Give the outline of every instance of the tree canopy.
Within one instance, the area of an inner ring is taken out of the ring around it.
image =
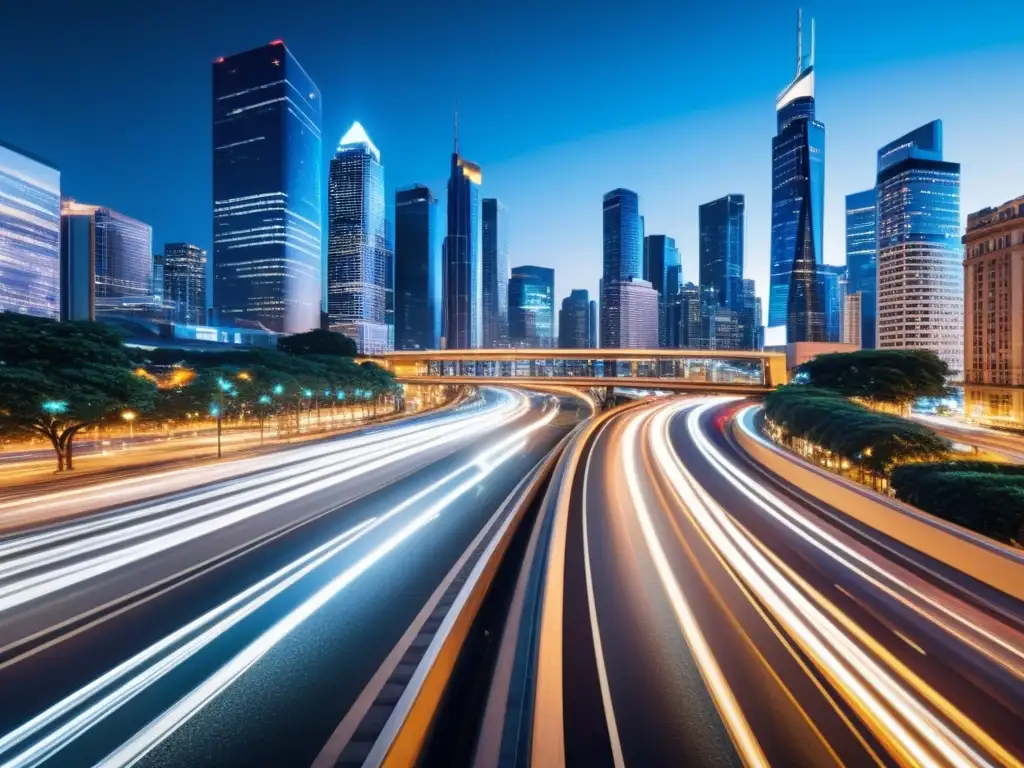
[[[952,374],[947,365],[931,350],[906,350],[867,349],[849,353],[831,353],[820,355],[800,366],[800,372],[805,374],[810,386],[832,390],[847,397],[855,397],[870,401],[903,405],[922,397],[939,397],[946,394],[946,379]]]
[[[118,333],[100,324],[91,322],[57,322],[50,320],[2,312],[0,316],[0,429],[9,434],[43,435],[51,441],[58,458],[58,469],[71,468],[73,437],[84,427],[119,418],[124,410],[145,411],[153,407],[155,392],[153,383],[134,374]]]
[[[324,355],[352,358],[359,354],[354,340],[340,333],[319,329],[315,329],[307,332],[279,337],[278,342],[278,349],[291,355]]]

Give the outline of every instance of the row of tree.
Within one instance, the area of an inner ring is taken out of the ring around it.
[[[805,363],[800,367],[797,379],[818,388],[829,390],[849,398],[856,398],[871,404],[906,406],[921,398],[942,396],[947,394],[946,382],[951,373],[946,363],[930,350],[865,349],[854,352],[822,354]]]
[[[1024,467],[1020,466],[978,461],[955,461],[949,462],[911,464],[898,467],[892,472],[892,486],[898,498],[937,516],[1006,543],[1024,543]]]
[[[250,415],[262,422],[266,417],[289,409],[318,408],[327,403],[377,403],[400,393],[389,373],[372,363],[356,364],[352,358],[356,348],[349,338],[322,330],[283,338],[277,350],[186,351],[171,349],[142,350],[125,348],[119,332],[96,322],[59,322],[10,313],[0,313],[0,436],[41,436],[50,441],[56,454],[58,470],[72,469],[74,436],[87,427],[119,421],[127,411],[141,420],[176,420],[195,413],[217,416]],[[169,371],[183,374],[164,378],[170,385],[158,389],[159,374]]]
[[[949,449],[949,443],[922,425],[858,405],[835,391],[804,385],[789,385],[767,394],[764,405],[766,417],[781,430],[783,440],[801,439],[827,450],[837,457],[880,477],[887,477],[894,466],[904,463],[944,457]]]

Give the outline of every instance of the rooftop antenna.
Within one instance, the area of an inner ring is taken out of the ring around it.
[[[802,8],[798,8],[798,17],[797,32],[798,36],[797,57],[797,69],[796,73],[798,77],[803,68],[802,37]]]
[[[458,155],[458,103],[456,103],[455,113],[454,118],[454,153]]]
[[[811,26],[810,30],[811,34],[810,41],[810,58],[809,65],[813,67],[815,62],[815,21],[812,16],[811,22]]]

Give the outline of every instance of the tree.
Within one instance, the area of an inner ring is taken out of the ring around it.
[[[319,329],[315,329],[307,332],[279,337],[278,342],[278,349],[289,354],[301,356],[312,355],[326,355],[350,358],[357,356],[358,352],[355,341],[340,333]]]
[[[59,322],[3,312],[0,316],[0,429],[8,434],[41,435],[50,440],[56,454],[58,471],[73,469],[72,447],[75,436],[84,428],[119,418],[124,410],[141,411],[152,407],[155,390],[153,383],[134,374],[120,337],[115,331],[94,322]]]
[[[831,390],[848,397],[856,397],[867,401],[904,405],[922,397],[940,397],[946,394],[946,380],[951,373],[946,363],[929,350],[912,350],[869,349],[848,353],[832,353],[820,355],[800,366],[800,372],[806,375],[810,386]]]

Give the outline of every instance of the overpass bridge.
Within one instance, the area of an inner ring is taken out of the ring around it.
[[[730,393],[746,395],[763,394],[787,382],[786,355],[778,352],[723,350],[653,349],[448,349],[444,350],[398,351],[368,358],[392,372],[398,382],[409,384],[492,384],[530,387],[554,384],[580,388],[603,387],[626,387],[644,389]]]

